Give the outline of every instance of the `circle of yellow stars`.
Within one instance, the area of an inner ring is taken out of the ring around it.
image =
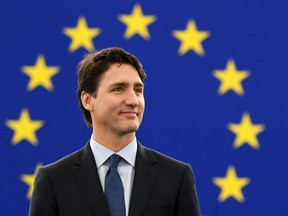
[[[249,145],[253,148],[255,149],[259,149],[260,147],[259,142],[257,138],[257,135],[263,131],[264,131],[265,127],[263,124],[253,124],[250,116],[249,113],[245,112],[242,116],[241,122],[239,124],[231,123],[228,124],[228,129],[232,132],[236,134],[236,137],[233,143],[233,147],[237,149],[238,148],[245,144]]]
[[[136,4],[133,9],[131,15],[123,14],[124,15],[119,15],[118,18],[121,22],[127,26],[126,29],[124,36],[125,39],[128,39],[137,34],[144,38],[145,40],[149,40],[150,39],[150,35],[148,29],[148,25],[149,25],[156,21],[156,16],[150,15],[144,15],[141,6],[138,4]]]
[[[210,33],[207,31],[199,31],[194,20],[189,20],[188,22],[185,30],[176,30],[172,32],[173,36],[178,39],[181,43],[178,52],[179,55],[183,55],[189,51],[189,50],[193,50],[195,52],[200,56],[203,56],[205,53],[202,44],[202,42],[210,36]]]
[[[185,30],[172,30],[171,35],[180,42],[177,54],[182,56],[191,51],[201,57],[205,55],[203,44],[211,35],[210,31],[199,30],[195,20],[189,18]],[[148,15],[144,13],[140,4],[135,4],[130,14],[122,14],[118,15],[117,19],[127,27],[123,35],[125,41],[137,36],[147,40],[151,40],[151,36],[148,27],[157,21],[157,16],[153,15]],[[68,52],[72,53],[82,48],[90,52],[96,49],[92,41],[102,33],[102,29],[98,27],[91,27],[84,16],[80,16],[75,27],[64,27],[62,30],[63,34],[70,38],[70,44],[68,48]],[[231,91],[240,96],[244,96],[245,92],[242,83],[250,76],[250,72],[246,70],[238,70],[234,59],[228,59],[227,64],[225,69],[215,69],[211,74],[220,81],[220,85],[218,89],[218,95],[222,96]],[[59,73],[61,67],[55,66],[48,66],[44,55],[39,54],[35,62],[34,66],[25,65],[21,67],[21,71],[30,78],[27,87],[28,92],[41,87],[49,91],[53,91],[54,87],[51,78]],[[12,145],[16,145],[25,139],[35,147],[39,142],[35,133],[44,126],[44,121],[40,120],[32,120],[28,109],[23,107],[18,120],[7,119],[5,123],[7,127],[14,131],[11,141]],[[265,130],[265,126],[261,124],[253,124],[249,113],[245,111],[239,124],[235,123],[229,123],[226,128],[236,135],[233,145],[235,150],[246,144],[257,150],[261,147],[260,146],[257,136]],[[238,177],[235,166],[231,165],[227,168],[226,177],[213,177],[212,182],[221,189],[218,199],[221,203],[231,197],[240,202],[244,202],[245,198],[241,190],[252,181],[246,177]],[[21,175],[21,180],[29,186],[27,198],[31,198],[35,176],[37,171],[42,164],[38,163],[33,174],[25,174]]]
[[[44,126],[44,122],[42,121],[35,121],[31,120],[29,112],[25,107],[21,112],[20,116],[18,120],[7,120],[6,122],[6,126],[13,130],[14,134],[11,141],[14,146],[23,140],[27,140],[29,142],[33,145],[34,145],[38,144],[38,140],[35,134],[37,130]]]
[[[231,90],[232,91],[241,96],[245,95],[244,94],[244,91],[241,82],[246,79],[249,75],[249,71],[243,71],[237,70],[234,59],[229,59],[226,66],[225,70],[214,70],[213,75],[216,78],[221,82],[218,92],[219,95],[222,95],[226,93]]]
[[[44,56],[40,54],[37,58],[36,62],[34,66],[22,66],[21,70],[22,72],[30,77],[30,80],[28,84],[27,89],[30,91],[34,90],[36,87],[41,86],[48,90],[48,91],[52,91],[54,88],[51,80],[52,76],[56,75],[60,70],[60,68],[55,66],[47,66]]]
[[[29,186],[29,189],[27,193],[26,197],[29,201],[31,199],[34,187],[34,183],[35,177],[39,168],[44,165],[42,163],[38,163],[36,166],[35,170],[33,174],[22,174],[20,177],[20,178],[23,182]]]
[[[69,52],[73,52],[78,49],[82,47],[86,49],[87,51],[91,51],[95,49],[93,44],[92,39],[97,36],[101,33],[101,29],[99,28],[89,28],[86,20],[84,16],[81,16],[78,20],[77,24],[75,28],[69,27],[64,28],[63,31],[64,34],[71,38],[71,42],[69,48],[68,47]]]
[[[222,178],[221,177],[217,177],[213,178],[213,183],[222,189],[221,190],[218,199],[221,203],[222,202],[231,197],[235,198],[236,200],[240,202],[244,202],[245,199],[241,189],[250,183],[250,179],[248,178],[243,177],[243,178],[237,176],[237,174],[234,166],[230,165],[227,170],[226,176]]]

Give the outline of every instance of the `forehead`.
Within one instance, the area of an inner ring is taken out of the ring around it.
[[[117,82],[122,82],[134,84],[135,83],[142,83],[142,82],[137,70],[131,65],[129,64],[125,64],[115,63],[111,65],[107,71],[103,74],[99,84],[100,86],[103,85],[109,85],[113,84]]]

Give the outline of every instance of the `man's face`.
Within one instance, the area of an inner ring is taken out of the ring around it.
[[[112,64],[108,71],[104,72],[100,80],[95,97],[91,97],[91,116],[93,124],[93,132],[95,131],[103,134],[107,134],[123,135],[133,133],[138,130],[142,120],[145,104],[143,92],[144,88],[143,84],[136,69],[132,66],[128,64]]]

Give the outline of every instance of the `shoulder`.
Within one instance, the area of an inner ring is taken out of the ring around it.
[[[158,151],[148,148],[144,146],[139,143],[138,147],[138,151],[140,155],[141,155],[148,161],[152,164],[154,164],[162,169],[167,169],[173,172],[178,172],[182,173],[186,171],[191,172],[192,172],[192,169],[189,163],[186,163],[182,161],[176,159],[170,156],[164,154]]]
[[[74,169],[78,167],[79,167],[80,164],[88,158],[92,156],[93,156],[91,150],[89,143],[89,141],[85,146],[78,150],[65,156],[54,162],[46,165],[41,168],[44,169],[48,172],[50,173],[61,174],[61,173],[64,174],[65,172],[69,172]]]
[[[190,164],[176,159],[152,149],[142,146],[139,142],[138,154],[142,156],[141,162],[145,161],[149,163],[152,171],[153,169],[155,172],[160,174],[159,177],[162,183],[162,181],[171,183],[171,185],[175,184],[176,185],[180,183],[181,181],[181,184],[185,182],[185,186],[187,184],[194,186],[195,178],[194,173]]]

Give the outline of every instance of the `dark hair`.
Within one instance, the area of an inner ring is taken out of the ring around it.
[[[116,63],[123,64],[128,64],[133,66],[138,72],[140,78],[143,83],[145,78],[146,78],[146,74],[142,67],[140,61],[133,55],[127,52],[121,48],[114,47],[112,48],[108,48],[95,52],[85,55],[84,59],[79,63],[77,68],[78,78],[78,87],[77,91],[78,101],[83,114],[84,119],[89,127],[92,128],[92,121],[91,116],[89,111],[85,109],[82,103],[81,98],[81,94],[83,91],[91,94],[96,97],[97,88],[100,81],[101,76],[109,69],[111,65]]]

